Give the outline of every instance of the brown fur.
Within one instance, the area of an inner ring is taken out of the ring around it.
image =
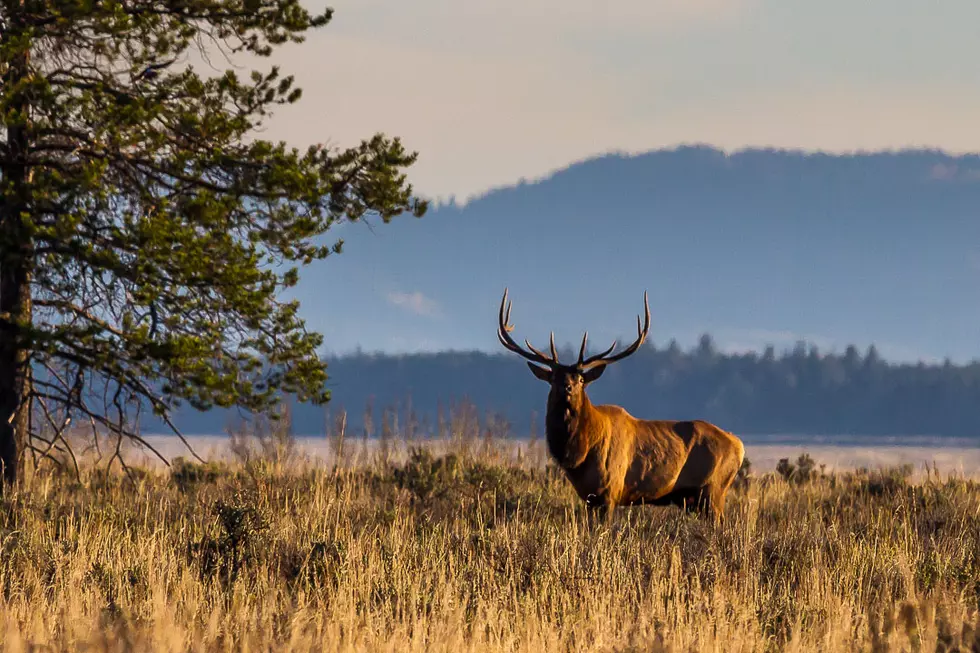
[[[649,328],[649,308],[645,328],[632,346],[615,356],[607,358],[603,355],[584,360],[585,338],[577,364],[559,365],[552,338],[552,357],[548,357],[528,345],[530,352],[522,350],[507,334],[513,327],[508,324],[510,309],[505,316],[502,302],[499,337],[505,347],[530,359],[528,365],[535,376],[551,385],[547,406],[546,435],[549,452],[562,468],[578,494],[591,507],[606,509],[621,505],[677,505],[683,508],[710,512],[717,521],[722,519],[726,495],[743,461],[745,447],[738,437],[705,421],[644,420],[635,418],[619,405],[593,405],[584,391],[587,385],[601,376],[607,364],[633,353],[643,341]]]

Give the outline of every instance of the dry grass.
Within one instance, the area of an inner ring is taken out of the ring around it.
[[[913,484],[899,471],[822,474],[816,469],[753,477],[730,496],[726,524],[720,528],[671,508],[624,508],[603,524],[592,522],[562,476],[544,465],[541,450],[514,462],[487,450],[436,458],[423,450],[407,459],[336,467],[309,465],[277,450],[254,451],[236,465],[179,463],[170,470],[137,470],[132,477],[86,472],[80,482],[67,473],[39,472],[0,505],[0,629],[4,650],[99,650],[548,651],[980,650],[980,484],[954,477]]]

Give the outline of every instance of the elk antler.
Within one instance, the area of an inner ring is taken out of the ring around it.
[[[551,334],[550,343],[551,357],[547,356],[535,348],[526,340],[524,341],[527,346],[528,350],[523,349],[510,337],[509,333],[515,327],[509,323],[512,306],[512,301],[508,302],[508,290],[506,287],[500,307],[498,321],[498,339],[505,348],[533,362],[553,368],[559,364],[557,350],[555,344],[553,330]]]
[[[577,366],[582,371],[601,365],[606,365],[622,359],[637,351],[647,336],[650,328],[650,314],[647,295],[645,291],[644,295],[645,321],[641,330],[639,314],[637,318],[637,339],[627,348],[615,355],[609,356],[617,344],[615,340],[607,350],[588,358],[584,358],[588,333],[584,334],[579,354]]]

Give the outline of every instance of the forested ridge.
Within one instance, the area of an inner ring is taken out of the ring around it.
[[[639,417],[673,419],[706,419],[742,434],[894,435],[980,437],[980,361],[960,366],[950,363],[894,363],[882,358],[874,346],[862,351],[851,345],[842,352],[825,353],[804,342],[789,350],[731,354],[720,352],[707,334],[696,347],[686,351],[673,342],[665,346],[645,345],[630,358],[610,366],[601,379],[590,386],[589,395],[595,403],[618,403]],[[328,359],[330,400],[327,409],[335,415],[342,410],[348,412],[348,428],[361,432],[365,407],[371,405],[376,430],[386,410],[397,410],[403,421],[408,413],[435,428],[440,410],[447,415],[454,404],[471,403],[483,419],[490,415],[507,420],[512,434],[526,436],[535,420],[540,431],[549,387],[534,378],[516,355],[472,351],[391,355],[360,352]],[[183,412],[179,423],[188,432],[219,433],[229,424],[230,414],[214,411],[208,414]],[[322,408],[294,404],[292,413],[295,432],[304,435],[323,434],[326,414]],[[572,359],[577,352],[560,351],[562,360]]]

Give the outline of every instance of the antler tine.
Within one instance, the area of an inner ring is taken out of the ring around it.
[[[583,337],[580,349],[578,360],[578,365],[582,365],[584,362],[584,358],[585,354],[588,335],[588,331],[585,331]]]
[[[505,288],[500,308],[499,310],[498,321],[500,327],[504,327],[509,321],[509,310],[506,317],[504,313],[507,304],[508,294],[508,288]]]
[[[554,333],[552,330],[550,338],[550,344],[551,356],[550,358],[545,354],[538,350],[526,339],[524,340],[525,344],[530,351],[539,356],[548,362],[548,364],[558,364],[558,356],[554,338]]]
[[[592,356],[584,360],[581,364],[587,366],[594,362],[605,358],[609,354],[613,351],[618,343],[618,340],[614,340],[611,346],[602,352],[598,354]]]
[[[609,357],[609,355],[615,347],[616,343],[606,351],[590,358],[580,364],[583,369],[599,365],[603,365],[618,361],[628,356],[638,350],[648,335],[650,326],[650,312],[648,302],[648,295],[645,290],[644,295],[645,319],[641,329],[639,314],[637,317],[637,325],[638,335],[636,340],[627,348],[615,355]]]
[[[548,357],[548,356],[537,349],[526,339],[524,341],[528,349],[534,354],[550,364],[556,362]]]
[[[508,302],[508,289],[505,288],[498,315],[498,339],[505,348],[531,361],[550,367],[557,364],[557,355],[552,360],[534,348],[525,340],[530,351],[525,350],[513,340],[508,333],[514,329],[513,325],[509,324],[512,307],[512,302]],[[554,349],[552,337],[552,346]]]
[[[523,355],[523,351],[513,340],[508,333],[513,329],[513,325],[509,325],[510,314],[512,306],[512,302],[508,302],[508,289],[505,288],[498,315],[498,329],[497,331],[498,339],[504,347],[510,350]]]

